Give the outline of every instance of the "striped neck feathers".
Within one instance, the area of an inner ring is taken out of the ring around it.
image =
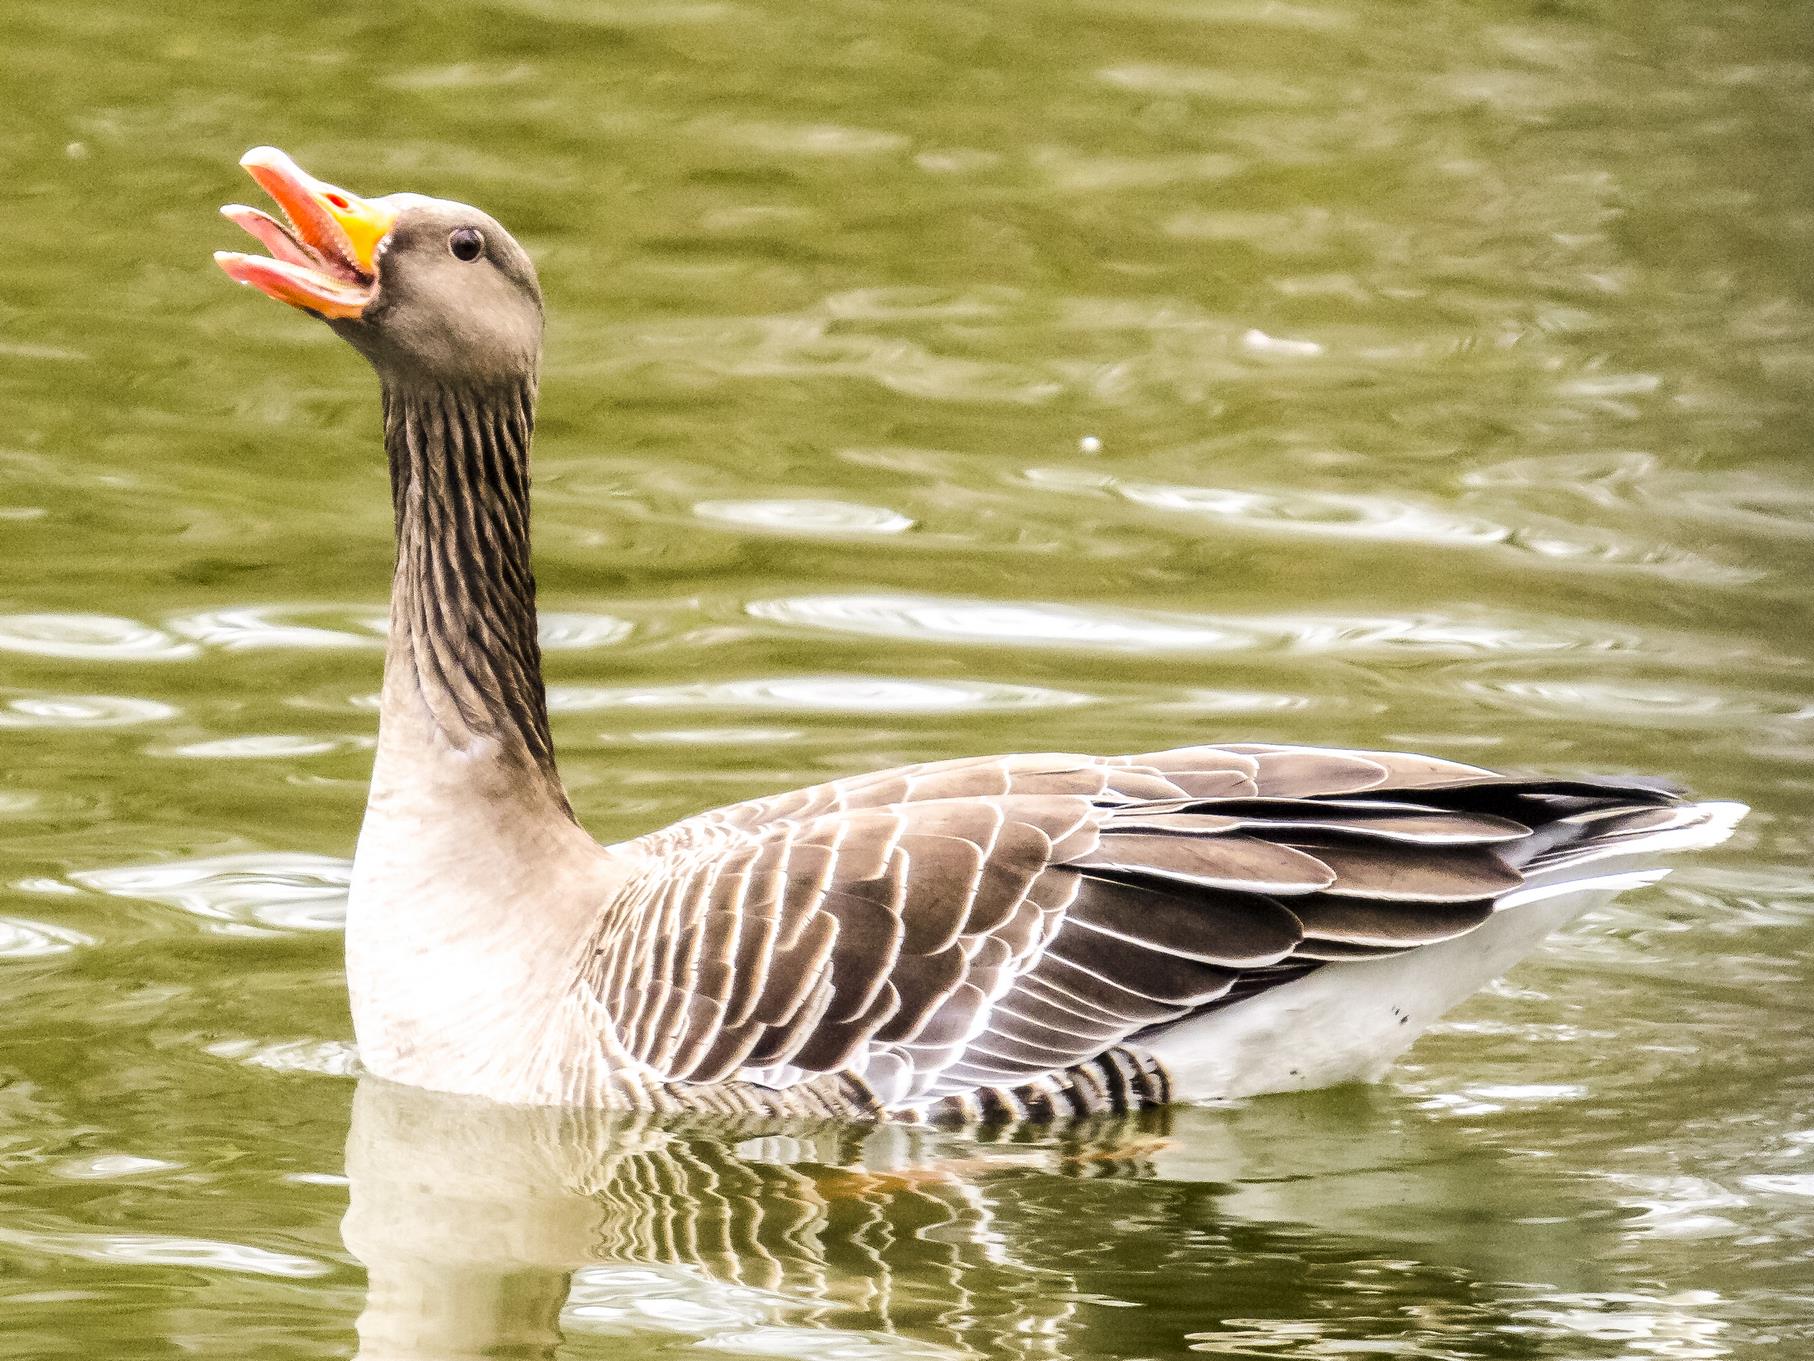
[[[384,697],[385,721],[399,704],[420,705],[446,745],[465,754],[489,753],[553,795],[557,807],[568,809],[555,767],[542,674],[530,549],[529,454],[536,384],[532,375],[513,385],[483,389],[385,382],[383,394],[384,427],[395,515],[396,547]]]

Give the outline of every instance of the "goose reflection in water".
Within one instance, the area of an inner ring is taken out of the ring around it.
[[[1045,1358],[1184,1353],[1195,1336],[1235,1341],[1248,1328],[1262,1355],[1288,1341],[1333,1343],[1403,1294],[1430,1327],[1501,1327],[1533,1303],[1529,1289],[1496,1282],[1545,1281],[1544,1295],[1598,1288],[1598,1250],[1578,1191],[1545,1182],[1460,1130],[1372,1092],[1222,1110],[1161,1110],[1040,1130],[954,1133],[910,1125],[660,1117],[624,1112],[505,1106],[363,1079],[357,1089],[347,1155],[350,1195],[344,1241],[369,1274],[368,1299],[358,1325],[361,1361],[460,1361],[464,1358],[551,1358],[587,1344],[687,1347],[699,1340],[740,1355]],[[1115,1222],[1146,1224],[1150,1255],[1108,1248]]]
[[[508,1107],[367,1080],[358,1089],[346,1162],[351,1186],[344,1240],[369,1274],[368,1299],[358,1325],[361,1361],[554,1357],[564,1314],[580,1330],[719,1337],[778,1326],[823,1330],[826,1343],[867,1341],[885,1354],[1060,1358],[1075,1282],[1020,1258],[995,1221],[997,1206],[963,1159],[938,1159],[928,1148],[938,1135],[910,1126],[658,1120],[635,1113]],[[1107,1162],[1140,1156],[1164,1117],[1156,1112],[1072,1139],[1057,1157]],[[1050,1148],[1026,1155],[1044,1165],[1054,1160]],[[1018,1164],[994,1152],[997,1173]]]

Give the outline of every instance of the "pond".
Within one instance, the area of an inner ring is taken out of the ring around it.
[[[1670,0],[1008,0],[996,5],[775,0],[412,0],[385,6],[7,4],[0,326],[0,1358],[756,1357],[1793,1358],[1814,1350],[1814,474],[1814,49],[1804,5]],[[492,210],[534,253],[551,309],[536,470],[536,538],[555,739],[576,809],[608,841],[726,801],[896,763],[1005,750],[1127,751],[1235,739],[1414,749],[1502,768],[1653,775],[1756,808],[1734,841],[1576,924],[1430,1033],[1381,1085],[1091,1125],[997,1132],[691,1124],[495,1109],[356,1081],[338,933],[374,735],[392,529],[372,378],[328,331],[227,284],[208,257],[245,239],[214,208],[255,193],[234,162],[267,141],[356,192],[428,191]]]

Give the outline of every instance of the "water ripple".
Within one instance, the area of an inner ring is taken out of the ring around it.
[[[626,639],[633,631],[633,625],[627,620],[606,614],[565,611],[541,611],[538,616],[538,637],[544,651],[576,651],[613,645]]]
[[[1325,346],[1319,342],[1305,339],[1273,336],[1254,328],[1250,328],[1241,335],[1241,346],[1251,353],[1293,358],[1312,358],[1325,354]]]
[[[1254,645],[1251,634],[1218,622],[1132,611],[1090,609],[1078,606],[889,595],[836,595],[829,594],[750,602],[745,609],[752,617],[778,623],[855,635],[946,640],[1004,645],[1048,645],[1126,650],[1230,650]]]
[[[832,676],[801,676],[643,687],[549,687],[549,708],[565,713],[615,709],[723,709],[839,713],[945,713],[1070,707],[1092,703],[1092,696],[1037,687],[987,682]]]
[[[1236,618],[1036,602],[1016,602],[886,594],[860,595],[822,594],[750,602],[744,609],[753,617],[778,624],[853,635],[1008,646],[1048,646],[1110,651],[1226,651],[1272,649],[1319,652],[1406,648],[1439,653],[1538,652],[1586,648],[1617,650],[1639,647],[1641,639],[1627,631],[1563,632],[1560,628],[1473,622],[1430,616],[1405,618],[1288,616]]]
[[[167,621],[173,632],[207,646],[232,651],[271,648],[324,649],[380,649],[389,626],[385,612],[326,607],[262,605],[238,607],[179,616]],[[540,640],[545,650],[576,650],[612,644],[628,636],[632,629],[630,622],[607,614],[551,610],[539,614]]]
[[[652,365],[684,373],[690,382],[700,378],[791,379],[865,378],[904,395],[943,401],[1035,405],[1049,401],[1063,391],[1063,384],[1031,366],[1005,360],[985,361],[943,353],[902,337],[857,331],[822,307],[806,313],[761,317],[686,318],[639,325],[631,342],[622,346],[622,357],[608,359],[599,366],[608,372],[643,373]]]
[[[870,156],[902,149],[910,143],[905,135],[885,130],[827,123],[787,123],[744,120],[713,125],[703,120],[695,125],[695,131],[709,132],[719,140],[758,152],[789,157],[848,156]]]
[[[795,1325],[785,1321],[790,1312],[817,1312],[823,1302],[745,1283],[722,1281],[690,1267],[665,1263],[658,1265],[589,1265],[575,1272],[561,1320],[568,1332],[625,1338],[654,1336],[684,1339],[702,1350],[752,1356],[798,1357],[810,1361],[950,1361],[970,1353],[894,1333],[830,1326],[820,1319]]]
[[[538,78],[538,67],[526,62],[495,66],[472,62],[458,62],[453,64],[407,68],[382,77],[378,83],[391,88],[413,91],[451,89],[468,90],[489,89],[532,82]]]
[[[741,726],[646,730],[610,736],[606,740],[646,746],[674,745],[712,747],[790,743],[798,743],[807,736],[802,730],[794,728]]]
[[[93,938],[68,928],[8,917],[0,917],[0,959],[40,958],[62,954],[95,943]]]
[[[1137,63],[1099,69],[1095,74],[1098,79],[1114,87],[1151,95],[1184,96],[1226,103],[1250,103],[1282,106],[1302,104],[1308,97],[1306,91],[1283,84],[1272,74],[1240,74],[1223,67],[1145,63]]]
[[[0,1242],[49,1256],[78,1259],[117,1266],[157,1266],[198,1267],[229,1272],[300,1279],[324,1276],[334,1270],[329,1264],[310,1258],[226,1241],[170,1235],[109,1233],[100,1231],[36,1232],[0,1227]]]
[[[145,661],[184,659],[195,655],[196,647],[161,630],[130,619],[101,615],[50,613],[0,615],[0,651],[68,659]]]
[[[1309,493],[1279,495],[1224,489],[1114,480],[1114,489],[1131,502],[1162,510],[1235,519],[1271,530],[1329,536],[1456,545],[1498,544],[1510,536],[1508,528],[1490,521],[1458,516],[1380,494]]]
[[[741,6],[719,0],[589,0],[480,0],[484,7],[533,16],[551,23],[606,29],[708,25],[736,18],[744,13]]]
[[[1619,504],[1623,490],[1652,480],[1660,474],[1660,460],[1653,454],[1639,451],[1619,450],[1510,458],[1464,473],[1460,480],[1464,486],[1480,488],[1499,487],[1536,489],[1552,494],[1559,491],[1590,499],[1600,504]]]
[[[1225,690],[1195,689],[1184,692],[1180,699],[1171,703],[1159,702],[1150,706],[1158,710],[1175,710],[1199,714],[1223,714],[1288,711],[1309,708],[1314,702],[1307,696],[1274,693]],[[1338,706],[1349,709],[1360,709],[1364,703],[1351,695],[1337,698],[1320,697],[1314,701],[1317,708],[1326,709]]]
[[[1458,681],[1457,691],[1486,700],[1499,708],[1526,715],[1548,713],[1563,716],[1591,713],[1607,717],[1690,720],[1718,716],[1799,717],[1796,700],[1769,696],[1728,686],[1718,689],[1695,687],[1681,681],[1654,683],[1630,680],[1481,679]]]
[[[1795,539],[1804,543],[1814,537],[1814,490],[1807,486],[1754,474],[1734,478],[1714,487],[1701,482],[1671,489],[1675,503],[1711,523],[1721,524],[1745,533]]]
[[[1122,192],[1219,182],[1241,173],[1248,164],[1240,158],[1223,152],[1125,157],[1091,155],[1064,148],[1048,148],[1037,155],[1036,162],[1056,191],[1073,193]]]
[[[1523,1330],[1540,1335],[1549,1334],[1565,1340],[1575,1355],[1588,1354],[1581,1349],[1588,1343],[1617,1349],[1615,1354],[1626,1357],[1654,1357],[1672,1361],[1714,1361],[1734,1355],[1729,1323],[1709,1315],[1724,1302],[1716,1291],[1684,1290],[1655,1295],[1632,1292],[1561,1293],[1516,1312]]]
[[[1759,572],[1722,563],[1669,544],[1624,541],[1609,532],[1530,513],[1500,518],[1464,514],[1391,494],[1300,490],[1278,493],[1129,479],[1089,468],[1035,466],[1022,475],[1031,485],[1063,492],[1106,492],[1154,510],[1205,517],[1263,532],[1345,539],[1468,547],[1506,546],[1558,561],[1581,560],[1591,564],[1665,571],[1672,577],[1728,586],[1758,580]]]
[[[266,930],[329,932],[343,927],[346,888],[350,880],[351,862],[331,857],[301,853],[264,852],[73,872],[69,877],[78,884],[114,896],[157,902],[219,924],[215,929],[231,932]]]
[[[283,1072],[304,1072],[327,1076],[356,1076],[360,1070],[356,1047],[345,1041],[317,1040],[273,1042],[242,1038],[210,1042],[203,1050],[212,1056],[227,1059],[254,1067]]]
[[[1800,1199],[1814,1199],[1814,1174],[1802,1173],[1784,1174],[1757,1174],[1744,1176],[1740,1182],[1748,1189],[1760,1191],[1766,1194],[1792,1197]]]
[[[1477,1116],[1500,1113],[1507,1109],[1559,1102],[1585,1100],[1590,1094],[1590,1089],[1580,1084],[1553,1083],[1500,1084],[1479,1083],[1429,1097],[1420,1104],[1426,1109],[1457,1116]]]
[[[700,518],[741,528],[810,535],[897,534],[913,527],[911,518],[885,508],[838,501],[806,499],[769,499],[761,500],[714,500],[697,502],[692,509]]]
[[[337,739],[317,739],[291,734],[248,734],[240,736],[217,739],[155,749],[155,755],[205,759],[259,759],[304,757],[332,753],[347,744]]]
[[[1679,1238],[1728,1237],[1745,1231],[1733,1215],[1749,1206],[1747,1198],[1710,1179],[1687,1175],[1658,1175],[1622,1172],[1605,1174],[1606,1181],[1628,1193],[1626,1202],[1640,1213],[1626,1223],[1627,1232]]]
[[[340,608],[296,606],[241,606],[175,617],[167,622],[172,631],[209,646],[230,650],[262,648],[368,648],[379,646],[384,624],[382,616],[352,615]]]
[[[0,706],[0,729],[47,728],[93,728],[127,726],[164,720],[177,716],[180,711],[172,705],[140,698],[96,695],[38,695],[15,698]]]
[[[112,1154],[98,1154],[62,1160],[53,1167],[55,1174],[69,1179],[86,1181],[107,1180],[179,1169],[180,1164],[163,1159],[116,1153]]]
[[[1025,305],[1022,291],[998,286],[949,291],[922,286],[877,286],[828,295],[819,305],[828,316],[850,320],[877,321],[952,321],[972,323],[1004,317],[1015,305]]]

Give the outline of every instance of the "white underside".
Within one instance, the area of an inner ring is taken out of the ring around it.
[[[1464,936],[1388,958],[1328,964],[1297,981],[1159,1033],[1142,1045],[1168,1069],[1177,1100],[1204,1102],[1378,1080],[1430,1024],[1523,958],[1552,932],[1623,891],[1655,882],[1669,871],[1647,864],[1657,854],[1714,845],[1725,839],[1748,810],[1740,803],[1705,803],[1683,807],[1677,820],[1595,857],[1565,865],[1501,899],[1495,916]]]

